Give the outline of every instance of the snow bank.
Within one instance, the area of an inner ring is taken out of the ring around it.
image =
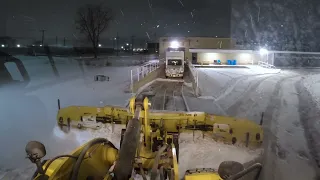
[[[320,86],[320,74],[313,74],[306,76],[303,81],[303,85],[305,86],[312,96],[314,100],[317,104],[319,109],[320,109],[320,90],[319,92]]]
[[[244,164],[245,163],[253,160],[259,157],[262,153],[262,149],[252,150],[248,150],[248,149],[235,146],[218,143],[209,137],[203,138],[202,132],[196,130],[194,139],[192,133],[181,133],[179,141],[180,145],[179,164],[179,176],[182,178],[187,169],[202,168],[211,168],[218,169],[219,164],[224,161],[230,161],[228,160],[237,161]]]
[[[25,157],[24,147],[29,140],[38,140],[44,143],[48,149],[47,153],[49,157],[71,150],[79,145],[79,141],[67,141],[57,140],[57,137],[52,132],[56,124],[56,117],[58,109],[56,100],[60,98],[62,107],[73,105],[102,106],[107,105],[125,106],[126,102],[132,95],[124,93],[124,89],[129,82],[130,76],[130,67],[87,67],[83,73],[74,69],[78,69],[78,65],[73,63],[61,65],[57,65],[58,70],[60,70],[61,74],[60,78],[54,77],[52,71],[46,70],[47,64],[38,64],[34,66],[29,61],[36,61],[33,56],[31,59],[27,59],[23,62],[30,63],[26,67],[31,76],[31,81],[26,87],[22,87],[11,85],[0,87],[0,118],[2,125],[0,128],[0,143],[7,145],[2,150],[2,155],[0,158],[0,169],[17,169],[25,167],[31,163]],[[94,75],[99,74],[105,75],[110,77],[110,81],[100,82],[94,81]]]

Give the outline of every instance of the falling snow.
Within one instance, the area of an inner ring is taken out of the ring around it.
[[[150,40],[150,37],[148,32],[146,32],[146,34],[149,40]]]
[[[178,0],[179,2],[182,6],[183,8],[184,6],[184,5],[181,0]]]
[[[121,8],[120,10],[122,14],[123,17],[124,15],[124,14]]]

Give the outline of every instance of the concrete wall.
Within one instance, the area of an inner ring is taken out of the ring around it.
[[[174,41],[178,41],[180,44],[180,46],[185,48],[185,55],[188,60],[192,60],[192,53],[189,52],[190,47],[191,48],[212,49],[232,49],[235,45],[235,43],[229,38],[223,38],[203,37],[161,37],[159,41],[159,54],[160,58],[164,58],[166,49],[169,47],[171,42]]]
[[[164,77],[165,67],[163,64],[161,67],[156,70],[150,73],[139,81],[134,82],[133,85],[133,93],[137,93],[138,90],[145,85],[150,82],[158,78],[163,77]]]
[[[197,62],[200,64],[213,64],[214,60],[220,60],[222,64],[227,64],[227,60],[237,60],[237,64],[239,65],[256,64],[257,64],[260,57],[258,54],[242,53],[198,53],[197,58]]]
[[[200,96],[200,90],[196,82],[197,81],[196,78],[197,80],[196,74],[193,74],[192,70],[192,66],[191,68],[188,64],[187,67],[185,69],[186,78],[191,81],[193,90],[196,96]],[[189,81],[184,80],[187,82]]]

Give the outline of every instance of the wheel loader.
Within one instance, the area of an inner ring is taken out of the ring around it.
[[[233,161],[225,161],[221,163],[217,169],[212,168],[190,169],[185,172],[184,177],[179,177],[179,134],[183,132],[186,133],[192,133],[195,131],[201,131],[211,137],[218,142],[237,146],[238,145],[255,148],[261,146],[263,137],[263,131],[261,125],[255,123],[249,120],[230,117],[218,116],[201,112],[183,112],[153,111],[149,109],[150,105],[149,101],[147,97],[132,97],[127,108],[111,106],[98,107],[72,106],[64,108],[60,108],[60,102],[57,118],[57,122],[59,126],[63,131],[68,132],[73,128],[86,129],[92,129],[99,128],[104,124],[125,124],[127,128],[121,130],[121,136],[120,149],[117,149],[108,139],[102,138],[97,138],[90,141],[74,150],[69,155],[60,155],[49,160],[42,160],[46,153],[45,147],[41,142],[35,141],[30,141],[26,146],[26,153],[31,162],[37,166],[37,169],[33,176],[33,180],[79,180],[125,180],[139,178],[144,180],[148,179],[175,180],[181,179],[190,180],[220,180],[224,179],[233,180],[239,179],[251,174],[251,179],[258,179],[262,166],[260,163],[253,163],[245,168],[243,164]]]

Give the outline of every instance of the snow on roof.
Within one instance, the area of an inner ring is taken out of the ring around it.
[[[252,53],[255,51],[249,50],[241,50],[225,49],[189,49],[189,52],[196,53]]]

